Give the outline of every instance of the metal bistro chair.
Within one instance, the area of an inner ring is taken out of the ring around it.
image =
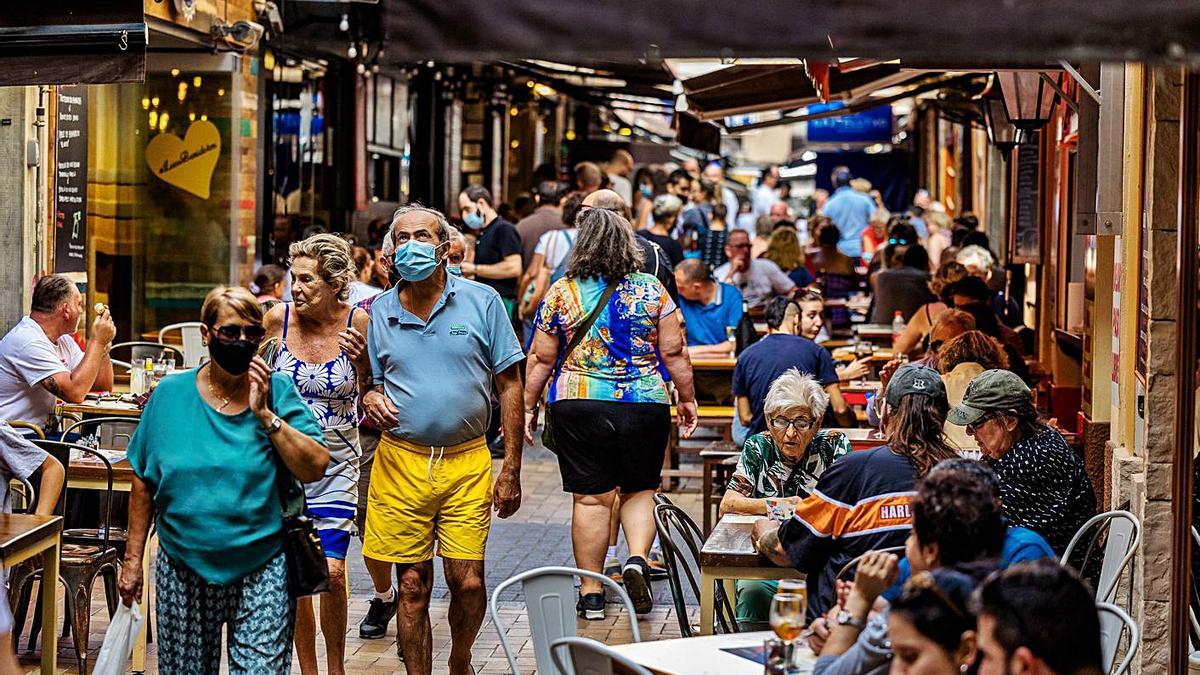
[[[79,437],[78,444],[101,450],[120,451],[126,449],[139,422],[137,418],[107,416],[90,418],[71,423],[62,433],[59,440],[68,443],[70,438]],[[104,536],[97,527],[65,529],[62,536],[80,542],[86,542],[99,545]],[[127,535],[125,528],[114,527],[110,525],[107,537],[113,547],[117,549],[119,556],[124,557]],[[126,508],[123,499],[119,499],[118,510]],[[110,496],[110,500],[118,497],[114,494]]]
[[[1119,607],[1110,603],[1098,602],[1096,606],[1100,622],[1102,664],[1105,672],[1111,675],[1126,675],[1140,647],[1140,630],[1131,617]],[[1113,668],[1119,646],[1125,633],[1129,636],[1128,646],[1124,657],[1115,670]]]
[[[651,671],[595,640],[577,637],[564,637],[554,641],[551,645],[550,649],[553,662],[560,672],[566,675],[614,675],[614,663],[620,664],[623,672],[635,675],[652,675]],[[564,661],[562,657],[563,652],[567,654],[568,660]]]
[[[640,642],[641,638],[633,603],[623,588],[605,575],[574,568],[553,566],[533,569],[516,575],[504,581],[493,591],[489,605],[489,614],[500,638],[501,644],[513,675],[521,674],[512,648],[499,617],[498,606],[500,595],[510,586],[520,583],[525,600],[531,636],[533,643],[537,672],[547,675],[571,675],[571,671],[560,670],[554,662],[551,651],[551,644],[558,639],[576,636],[576,577],[586,577],[600,581],[607,588],[613,591],[622,602],[629,617],[633,641]]]
[[[856,568],[859,563],[867,554],[874,552],[894,553],[903,558],[906,550],[904,546],[897,546],[895,547],[889,547],[866,552],[856,557],[845,564],[838,572],[835,576],[835,580],[839,580],[854,581],[846,576],[849,571]]]
[[[162,359],[164,355],[170,356],[175,363],[177,367],[186,362],[185,354],[182,350],[174,346],[163,344],[159,342],[135,341],[113,344],[109,352],[114,365],[119,365],[131,371],[134,363],[144,362],[147,357],[156,362]],[[129,358],[125,360],[116,357],[128,348]]]
[[[22,429],[32,431],[40,439],[45,439],[46,437],[45,431],[38,425],[28,422],[16,420],[10,420],[4,423],[15,429]]]
[[[1103,543],[1100,574],[1096,589],[1096,599],[1100,602],[1112,602],[1123,571],[1129,566],[1136,551],[1140,535],[1140,524],[1136,516],[1128,511],[1115,510],[1096,515],[1084,523],[1072,538],[1060,560],[1060,564],[1069,565],[1076,548],[1088,532],[1093,532],[1078,568],[1080,572],[1087,570],[1094,561],[1092,557]]]
[[[84,675],[88,673],[88,645],[92,588],[98,575],[103,579],[110,618],[115,611],[118,600],[116,585],[119,560],[116,549],[111,546],[107,535],[110,515],[106,506],[103,510],[101,524],[104,535],[98,545],[87,541],[79,542],[64,535],[61,550],[60,579],[65,586],[66,622],[70,625],[80,670]],[[113,477],[112,468],[106,457],[91,448],[75,444],[38,440],[33,442],[60,461],[67,470],[67,480],[53,513],[60,516],[64,514],[69,490],[67,486],[71,474],[70,457],[72,451],[95,456],[104,467],[107,478],[107,504],[111,501]],[[42,569],[38,566],[38,558],[33,558],[30,565],[19,565],[10,571],[9,597],[19,593],[19,601],[12,605],[15,609],[14,643],[22,631],[30,600],[33,580],[42,578]],[[30,652],[35,647],[41,619],[39,603],[32,628],[29,644]],[[40,592],[55,592],[53,583],[47,583],[43,578]]]
[[[655,523],[663,550],[677,619],[683,637],[691,637],[696,634],[689,620],[688,604],[684,586],[684,578],[695,600],[700,599],[700,553],[703,546],[703,538],[696,524],[684,511],[668,501],[656,504],[654,511]],[[736,614],[721,582],[714,581],[714,619],[719,632],[725,634],[739,632]]]
[[[185,368],[193,368],[199,365],[201,360],[207,353],[206,349],[203,347],[200,329],[202,325],[200,322],[182,322],[163,327],[158,334],[158,343],[164,344],[164,335],[169,332],[180,331],[182,342]]]

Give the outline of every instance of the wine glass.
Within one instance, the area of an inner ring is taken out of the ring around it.
[[[801,596],[803,600],[802,614],[806,612],[807,606],[807,585],[805,579],[781,579],[778,583],[776,594],[793,594]]]
[[[785,644],[790,646],[801,633],[804,627],[806,607],[806,599],[804,595],[793,593],[777,593],[772,599],[769,617],[770,624],[773,631]]]

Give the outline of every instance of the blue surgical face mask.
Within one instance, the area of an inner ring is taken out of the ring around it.
[[[465,215],[463,217],[464,224],[469,228],[473,230],[478,230],[482,228],[484,224],[483,216],[479,211],[475,211]]]
[[[644,184],[640,186],[640,192],[642,196],[648,199],[653,198],[653,191],[651,186]]]
[[[395,270],[404,281],[415,282],[426,280],[432,274],[439,264],[436,254],[436,247],[428,243],[417,241],[409,241],[400,246],[396,251],[394,257]]]
[[[462,277],[462,272],[461,265],[447,265],[447,271],[448,273],[457,277]]]

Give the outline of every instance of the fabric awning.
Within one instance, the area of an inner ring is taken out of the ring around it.
[[[9,3],[0,15],[0,86],[23,85],[124,82],[144,80],[147,33],[141,0],[61,0],[53,3]]]
[[[768,111],[788,110],[830,100],[855,100],[874,91],[894,86],[909,84],[935,76],[934,74],[903,71],[897,63],[884,63],[851,69],[848,73],[833,67],[828,70],[828,91],[822,95],[814,82],[813,69],[802,64],[787,66],[759,65],[734,66],[682,81],[690,111],[702,120],[718,120],[726,116]]]
[[[424,60],[470,62],[525,58],[561,60],[594,59],[657,61],[666,58],[776,57],[790,55],[831,60],[837,57],[963,59],[1026,60],[1183,60],[1200,58],[1200,3],[1171,0],[1057,0],[1012,0],[998,5],[970,0],[857,0],[812,0],[803,3],[787,0],[700,3],[693,0],[592,0],[585,2],[546,0],[395,0],[383,4],[387,57],[402,63]]]

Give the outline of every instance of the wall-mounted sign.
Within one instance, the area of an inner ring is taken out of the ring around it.
[[[1011,261],[1016,264],[1042,264],[1041,237],[1041,216],[1039,157],[1040,131],[1028,142],[1018,145],[1014,154],[1015,160],[1013,170],[1013,193],[1011,238],[1010,243]]]
[[[833,117],[815,119],[807,122],[807,138],[810,143],[891,143],[893,136],[893,119],[891,105],[882,105],[865,111]],[[807,107],[807,115],[842,108],[845,104],[839,101],[826,104],[815,104]]]
[[[59,273],[87,272],[86,252],[87,230],[86,210],[87,200],[88,138],[88,89],[86,85],[59,86],[57,92],[55,190],[55,231],[54,272]]]
[[[211,178],[220,155],[221,139],[218,129],[211,121],[199,120],[190,125],[183,139],[173,134],[161,133],[154,137],[147,146],[145,153],[147,163],[152,173],[169,184],[203,199],[209,199]]]

